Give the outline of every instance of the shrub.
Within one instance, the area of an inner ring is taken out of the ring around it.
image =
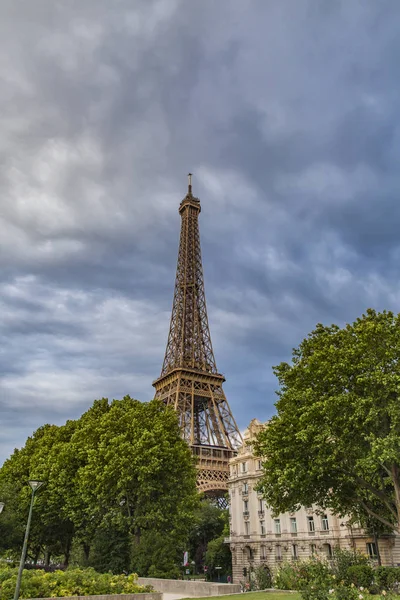
[[[284,590],[293,590],[297,589],[297,580],[298,578],[294,563],[283,563],[275,574],[274,581],[274,587]]]
[[[319,586],[329,588],[331,577],[328,564],[323,561],[315,559],[304,561],[297,561],[293,563],[284,563],[275,576],[274,585],[276,588],[290,590],[301,590],[314,583]]]
[[[360,598],[364,599],[368,593],[355,587],[356,586],[346,585],[341,583],[329,591],[329,600],[359,600]]]
[[[113,575],[109,573],[100,574],[91,568],[86,569],[69,569],[65,571],[56,571],[52,573],[47,573],[42,570],[24,570],[22,579],[20,599],[90,595],[113,594],[128,594],[152,591],[151,586],[138,586],[136,574],[124,575]],[[0,600],[8,600],[13,597],[17,575],[17,569],[2,569],[0,573]]]
[[[349,568],[356,565],[370,565],[367,556],[358,551],[351,551],[343,549],[335,548],[332,560],[331,561],[331,570],[338,581],[344,581],[347,585],[352,582],[348,580],[347,573]]]
[[[272,574],[270,568],[266,565],[258,565],[254,570],[256,585],[259,590],[264,590],[272,587]]]
[[[147,576],[150,577],[166,579],[179,579],[182,575],[182,571],[177,567],[172,567],[169,571],[161,570],[156,565],[151,565],[148,570]]]
[[[400,567],[393,567],[381,566],[375,569],[374,576],[375,582],[379,590],[397,591],[399,587],[400,583]]]
[[[329,589],[334,585],[334,577],[331,573],[328,564],[324,561],[313,559],[309,561],[305,561],[300,567],[301,575],[298,588],[301,592],[302,598],[305,600],[327,600],[329,593]]]
[[[360,586],[369,589],[373,582],[374,577],[374,573],[372,567],[367,564],[359,564],[357,565],[352,565],[347,569],[346,580],[347,585],[352,583],[359,588]]]

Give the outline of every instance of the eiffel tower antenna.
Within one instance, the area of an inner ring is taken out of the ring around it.
[[[188,174],[188,192],[180,204],[181,228],[174,296],[170,327],[165,355],[160,377],[152,383],[156,390],[155,397],[173,407],[178,413],[182,436],[188,443],[197,459],[198,477],[198,490],[209,496],[221,499],[227,491],[227,483],[229,475],[229,459],[235,455],[237,448],[244,443],[225,396],[222,385],[225,380],[224,376],[218,372],[212,346],[207,314],[201,253],[198,218],[201,211],[200,200],[192,195],[192,174]]]

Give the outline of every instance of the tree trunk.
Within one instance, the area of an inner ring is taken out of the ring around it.
[[[141,535],[141,531],[140,527],[136,527],[135,530],[135,540],[137,544],[140,544]]]
[[[46,546],[46,548],[44,552],[44,563],[46,567],[49,567],[50,563],[50,559],[51,555],[49,550]]]
[[[89,560],[90,549],[90,545],[86,543],[82,543],[86,562],[90,561]]]
[[[397,532],[400,533],[400,488],[399,469],[397,464],[393,464],[391,468],[392,478],[395,494],[395,501],[397,513]]]
[[[381,556],[380,554],[379,543],[379,539],[377,534],[374,529],[374,540],[376,548],[377,554],[378,566],[382,566]]]
[[[35,553],[33,559],[34,565],[36,566],[39,559],[40,554],[41,550],[41,547],[39,546],[35,548]]]
[[[64,549],[64,564],[67,568],[69,565],[70,556],[71,546],[72,540],[70,539],[69,538]]]

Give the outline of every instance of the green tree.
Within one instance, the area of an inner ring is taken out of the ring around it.
[[[189,536],[189,553],[190,559],[195,561],[197,571],[201,571],[203,566],[208,543],[212,540],[221,536],[228,523],[229,515],[228,510],[219,508],[215,503],[208,499],[203,499],[195,512]]]
[[[181,536],[176,537],[173,532],[165,533],[167,532],[150,530],[142,533],[139,543],[136,539],[133,544],[132,555],[131,570],[142,575],[146,575],[151,577],[172,578],[178,578],[182,573],[182,560],[185,547],[184,541]]]
[[[205,560],[208,568],[208,573],[213,580],[217,576],[219,570],[220,575],[230,575],[232,572],[232,558],[230,549],[228,544],[226,544],[224,540],[230,534],[227,526],[222,535],[212,540],[208,543]],[[216,567],[221,567],[221,569],[216,569]]]
[[[8,547],[12,549],[20,549],[27,518],[31,496],[31,490],[28,484],[28,479],[39,479],[46,482],[46,491],[38,493],[35,500],[34,517],[32,522],[28,552],[30,558],[36,560],[42,550],[48,558],[52,552],[67,555],[73,534],[73,525],[64,512],[64,499],[67,494],[65,476],[65,469],[69,466],[63,464],[60,458],[60,450],[69,439],[71,434],[71,422],[62,428],[51,425],[40,427],[27,441],[24,447],[20,450],[15,450],[13,454],[4,464],[0,470],[0,495],[6,500],[7,512],[15,530],[12,542]]]
[[[382,314],[370,309],[361,318],[341,329],[335,325],[328,327],[318,324],[315,329],[293,352],[292,364],[282,363],[273,369],[280,383],[277,413],[259,436],[256,450],[264,459],[264,472],[260,487],[267,501],[277,512],[292,511],[301,505],[317,504],[321,507],[330,507],[336,514],[360,517],[361,512],[372,517],[390,529],[400,530],[400,405],[399,401],[400,379],[400,316],[386,311]]]
[[[91,562],[104,569],[111,551],[113,556],[112,569],[116,572],[129,569],[132,547],[140,546],[143,535],[148,540],[162,530],[176,551],[181,551],[187,538],[198,499],[196,488],[196,471],[189,448],[181,437],[176,412],[156,400],[145,404],[127,397],[119,401],[98,400],[78,421],[69,421],[62,427],[46,425],[37,430],[27,441],[24,448],[15,452],[0,470],[0,494],[7,504],[7,510],[22,538],[30,499],[30,489],[26,481],[35,478],[44,480],[46,485],[37,496],[30,538],[29,552],[31,557],[63,553],[67,564],[73,542],[82,544],[87,565]],[[151,566],[155,561],[149,556],[146,565]],[[113,551],[119,548],[119,556]]]
[[[109,520],[105,519],[93,538],[92,546],[89,559],[89,564],[98,572],[112,572],[118,574],[130,571],[131,563],[131,550],[132,542],[127,521],[126,519],[120,518],[118,524],[114,518]]]
[[[76,506],[70,506],[70,513],[79,534],[90,545],[95,532],[105,519],[110,523],[119,523],[121,513],[126,520],[130,534],[134,537],[135,543],[139,545],[143,531],[162,531],[178,544],[186,540],[198,499],[196,488],[196,472],[191,453],[185,441],[181,437],[176,413],[159,401],[143,403],[126,396],[123,400],[111,402],[107,411],[96,419],[95,423],[83,416],[84,427],[76,430],[71,440],[74,452],[84,456],[84,465],[77,471],[75,483],[77,490],[74,500],[78,499]],[[90,444],[87,443],[86,432],[91,435]],[[86,431],[90,422],[90,432]]]

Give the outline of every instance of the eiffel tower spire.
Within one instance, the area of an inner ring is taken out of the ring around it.
[[[192,194],[192,175],[189,173],[188,191],[179,208],[181,219],[181,230],[173,305],[168,340],[161,375],[153,384],[156,390],[156,397],[173,407],[178,412],[182,435],[191,447],[194,454],[198,459],[198,489],[220,498],[227,489],[227,482],[229,475],[229,459],[235,455],[237,447],[242,444],[242,438],[232,414],[222,387],[225,377],[218,372],[212,346],[207,314],[202,264],[198,218],[201,211],[200,201]]]

